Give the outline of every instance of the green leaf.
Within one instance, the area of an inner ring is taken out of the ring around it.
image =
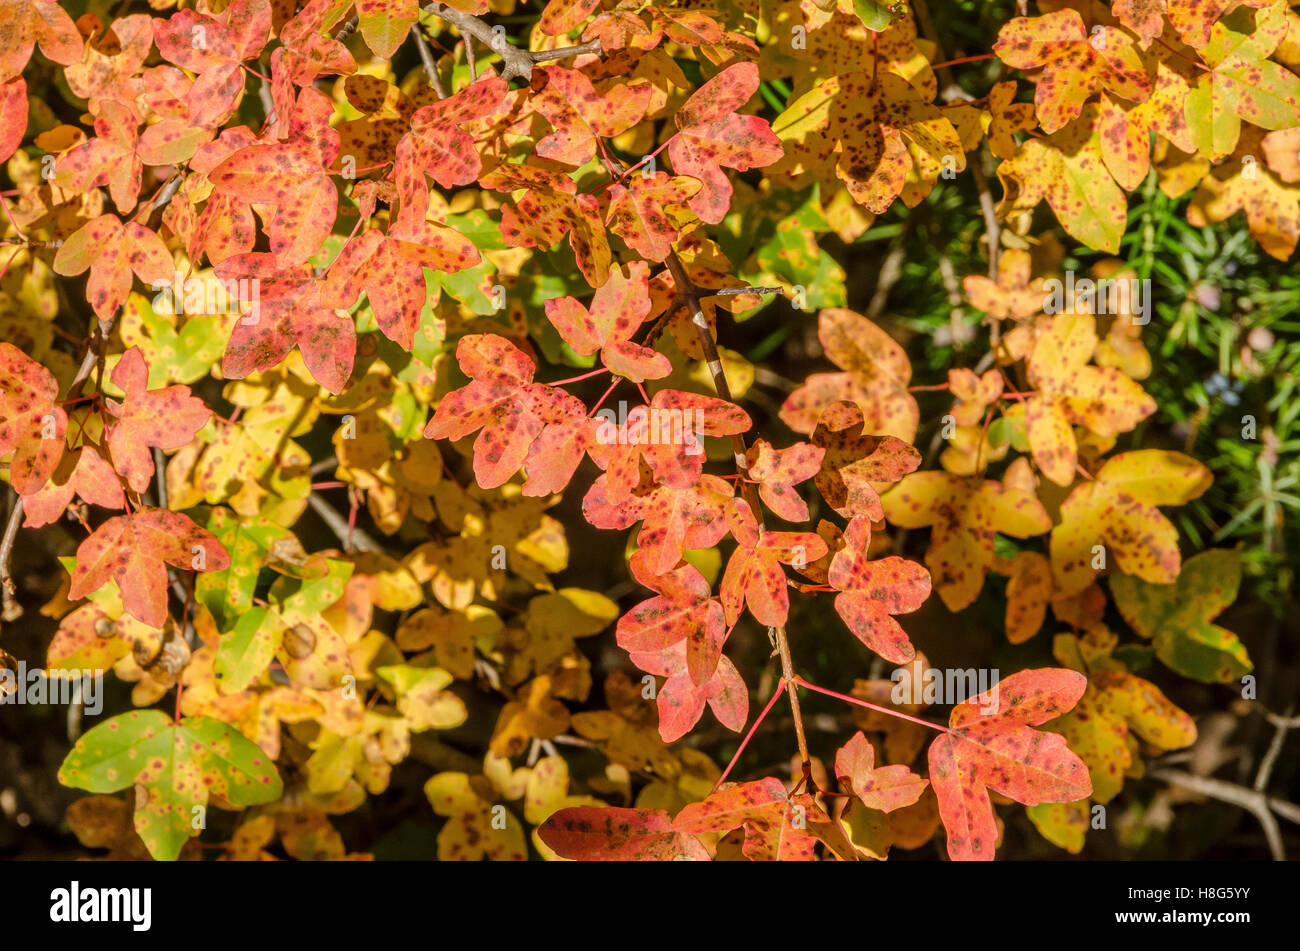
[[[1245,647],[1234,633],[1210,622],[1236,599],[1241,577],[1240,557],[1234,550],[1212,549],[1186,560],[1175,583],[1168,585],[1152,584],[1127,575],[1114,575],[1111,581],[1111,590],[1120,611],[1137,633],[1152,640],[1157,657],[1170,668],[1186,676],[1207,683],[1229,683],[1254,669]]]
[[[138,784],[134,826],[154,859],[174,861],[186,841],[203,828],[195,819],[203,815],[211,793],[239,807],[273,801],[282,795],[283,784],[274,764],[259,747],[229,725],[208,717],[190,717],[176,724],[158,710],[134,710],[94,727],[79,739],[60,767],[58,778],[65,786],[106,794]]]

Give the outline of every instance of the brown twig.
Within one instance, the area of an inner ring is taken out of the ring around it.
[[[531,51],[512,46],[507,40],[502,30],[495,29],[479,17],[452,8],[440,3],[429,3],[422,9],[457,29],[468,42],[471,37],[476,38],[500,56],[503,62],[502,79],[520,78],[530,81],[533,67],[539,63],[588,54],[600,54],[603,50],[599,38],[575,46],[545,51]]]
[[[441,83],[436,64],[429,46],[420,28],[416,27],[412,32],[427,80],[440,100],[446,98],[446,93]]]

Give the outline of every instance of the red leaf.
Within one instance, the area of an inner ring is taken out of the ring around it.
[[[846,783],[865,805],[870,808],[888,812],[913,804],[920,798],[928,781],[915,774],[905,764],[875,768],[874,763],[874,749],[863,733],[859,730],[835,755],[835,771],[837,778]]]
[[[86,292],[96,316],[107,321],[126,300],[131,288],[132,272],[147,284],[170,281],[173,276],[173,261],[165,245],[155,232],[134,221],[123,225],[116,215],[105,214],[86,223],[63,242],[54,258],[53,270],[60,275],[73,276],[91,269]]]
[[[920,565],[896,556],[870,561],[867,557],[870,534],[870,521],[862,516],[851,519],[844,536],[845,546],[833,557],[828,573],[828,583],[841,592],[835,599],[835,608],[852,632],[869,648],[893,663],[905,664],[915,656],[915,650],[905,632],[891,615],[917,610],[931,592],[930,574]]]
[[[774,449],[766,440],[757,439],[747,452],[747,468],[749,476],[758,481],[760,498],[776,514],[787,521],[802,522],[809,518],[808,507],[792,486],[814,476],[819,470],[825,452],[824,448],[806,443],[796,443],[783,450]]]
[[[708,860],[708,853],[694,836],[674,830],[672,820],[666,811],[583,806],[558,810],[537,828],[538,835],[547,846],[564,858],[591,861],[629,861]]]
[[[821,809],[806,795],[790,797],[779,779],[769,777],[755,782],[728,784],[714,792],[704,802],[687,804],[673,821],[673,829],[687,833],[726,832],[743,826],[746,834],[742,852],[752,860],[808,861],[813,858],[817,839],[807,828],[817,821],[828,821]]]
[[[0,82],[6,82],[22,73],[37,42],[46,57],[64,66],[80,59],[83,46],[81,37],[71,19],[55,0],[0,0],[0,22],[5,25],[0,37]]]
[[[196,525],[185,515],[158,508],[144,508],[127,515],[113,517],[100,526],[78,547],[68,598],[78,600],[114,581],[119,585],[125,609],[143,623],[161,629],[167,618],[167,564],[200,571],[217,571],[229,567],[229,555],[212,534]]]
[[[713,676],[718,664],[727,633],[722,606],[714,600],[708,582],[694,566],[685,563],[668,573],[654,574],[646,570],[645,552],[636,552],[631,559],[631,572],[643,584],[658,593],[656,597],[641,602],[620,618],[616,632],[617,644],[631,653],[658,652],[679,642],[685,642],[688,673],[695,684],[704,684]]]
[[[804,566],[824,556],[828,550],[826,542],[815,533],[761,532],[748,504],[740,499],[733,499],[727,509],[727,521],[738,544],[728,563],[720,590],[728,626],[736,623],[745,604],[760,623],[770,627],[784,626],[789,608],[786,575],[780,567],[781,563]]]
[[[95,446],[86,445],[73,456],[67,456],[43,488],[24,496],[24,526],[33,528],[47,525],[61,517],[74,495],[79,496],[84,502],[118,510],[125,506],[125,497],[118,477],[113,468]],[[65,470],[68,476],[61,482],[56,481]]]
[[[985,787],[1026,805],[1077,800],[1092,795],[1092,786],[1087,767],[1058,734],[1029,729],[1069,711],[1080,699],[1088,683],[1083,675],[1067,669],[1047,668],[1022,671],[1001,681],[995,688],[956,706],[950,715],[950,730],[931,744],[928,755],[930,780],[937,798],[941,817],[948,834],[948,853],[953,860],[993,860],[996,835],[995,816]]]
[[[676,172],[696,178],[703,183],[702,190],[690,199],[690,206],[703,222],[719,224],[727,214],[733,189],[720,165],[742,171],[771,164],[783,156],[783,147],[766,121],[756,116],[735,114],[758,90],[760,80],[758,66],[752,63],[736,63],[721,72],[697,90],[678,111],[675,118],[679,131],[671,140],[667,152]]]
[[[28,110],[27,87],[23,77],[17,77],[0,85],[0,161],[6,161],[17,150],[25,134],[28,121]]]
[[[107,443],[115,468],[125,477],[131,489],[138,493],[145,491],[155,470],[150,446],[167,451],[179,449],[189,444],[213,414],[201,400],[192,396],[189,386],[178,385],[156,390],[147,390],[148,366],[139,347],[130,347],[111,373],[111,381],[125,391],[124,401],[105,400],[105,408],[117,420],[107,425]]]
[[[546,66],[534,70],[533,87],[538,90],[529,100],[529,106],[545,117],[555,130],[537,143],[535,151],[539,156],[573,166],[582,166],[594,158],[598,138],[614,138],[642,120],[653,93],[653,86],[646,81],[631,85],[615,85],[602,95],[595,90],[590,79],[582,72],[557,66]]]
[[[566,342],[580,355],[588,355],[600,349],[602,362],[613,372],[636,382],[668,376],[673,369],[668,357],[649,348],[633,343],[630,339],[650,312],[651,303],[648,290],[649,267],[644,261],[629,262],[627,278],[620,267],[611,268],[609,279],[596,291],[589,310],[572,296],[545,301],[545,314]]]

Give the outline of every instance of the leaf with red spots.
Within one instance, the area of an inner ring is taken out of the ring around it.
[[[780,781],[770,777],[755,782],[729,783],[712,793],[702,802],[689,804],[673,819],[673,829],[690,834],[723,833],[739,828],[744,828],[743,854],[752,861],[808,861],[813,859],[817,839],[809,830],[816,820],[826,820],[824,813],[809,794],[789,795]]]
[[[682,641],[687,644],[687,669],[695,684],[705,684],[713,675],[717,667],[727,632],[722,605],[713,599],[709,584],[695,567],[685,563],[668,572],[655,574],[645,570],[645,553],[637,552],[630,561],[633,575],[657,595],[633,607],[619,619],[616,632],[617,644],[631,653],[656,652]]]
[[[918,79],[915,85],[896,73],[873,69],[834,76],[793,100],[773,125],[790,158],[802,165],[822,166],[843,182],[853,200],[874,214],[883,214],[899,196],[909,208],[919,203],[946,171],[957,172],[965,169],[965,149],[950,116],[933,103],[934,91]]]
[[[1093,787],[1092,800],[1107,804],[1120,792],[1126,775],[1133,776],[1134,756],[1139,753],[1138,739],[1159,751],[1171,751],[1192,745],[1198,737],[1194,719],[1166,698],[1155,685],[1128,672],[1124,665],[1110,656],[1119,639],[1103,625],[1090,628],[1082,637],[1060,633],[1054,640],[1053,651],[1058,660],[1087,675],[1088,688],[1073,710],[1053,722],[1048,729],[1064,736],[1072,751],[1078,754],[1088,766]]]
[[[708,860],[708,853],[695,836],[674,830],[670,814],[661,810],[581,806],[558,810],[538,827],[537,834],[548,847],[563,858],[588,861],[637,861]]]
[[[705,452],[700,437],[733,435],[747,431],[753,423],[747,413],[735,404],[712,397],[670,389],[655,392],[649,406],[634,406],[622,420],[613,410],[598,410],[595,440],[587,449],[593,460],[605,472],[609,499],[616,503],[627,497],[640,481],[642,460],[648,465],[657,481],[672,489],[687,489],[697,482],[705,460]]]
[[[1034,460],[1045,477],[1064,487],[1074,482],[1077,462],[1077,444],[1071,424],[1080,425],[1105,438],[1129,431],[1155,410],[1155,401],[1134,381],[1117,368],[1087,366],[1097,347],[1096,320],[1092,315],[1067,313],[1045,318],[1027,362],[1028,379],[1037,392],[1025,401],[1026,430]]]
[[[67,418],[65,411],[56,403],[59,387],[53,374],[10,343],[0,341],[0,457],[13,453],[9,466],[9,480],[15,490],[22,495],[37,492],[54,473],[64,453]]]
[[[529,106],[545,118],[554,130],[536,143],[535,152],[542,157],[573,166],[583,166],[595,156],[598,139],[615,137],[638,123],[644,116],[653,91],[652,85],[646,82],[613,85],[603,93],[597,92],[589,78],[581,71],[546,65],[533,71],[533,94],[529,99]]]
[[[609,204],[606,220],[608,227],[622,238],[630,248],[649,260],[662,261],[669,255],[680,232],[677,222],[682,208],[702,187],[699,181],[683,176],[671,177],[661,171],[649,177],[638,171],[630,176],[626,184],[612,184],[609,190]]]
[[[259,55],[271,35],[272,11],[269,0],[237,0],[216,17],[197,13],[191,10],[180,10],[167,19],[154,20],[154,36],[162,58],[198,76],[186,97],[192,123],[201,126],[216,125],[226,120],[235,109],[244,90],[245,80],[242,63]]]
[[[851,519],[844,536],[844,546],[834,556],[828,572],[828,584],[840,592],[835,599],[835,609],[851,630],[867,647],[893,663],[905,664],[915,656],[915,651],[906,633],[891,615],[916,611],[930,594],[931,584],[929,573],[918,564],[894,555],[871,561],[867,556],[871,533],[869,519],[860,516]]]
[[[700,180],[703,188],[689,200],[690,207],[705,223],[718,224],[725,217],[731,201],[732,187],[722,167],[743,171],[772,164],[784,154],[781,144],[764,118],[736,113],[758,90],[760,80],[757,64],[741,62],[728,67],[699,88],[674,116],[678,131],[670,141],[667,152],[675,172]]]
[[[75,494],[87,503],[120,510],[125,504],[125,497],[119,479],[112,466],[96,447],[87,444],[74,455],[65,455],[63,460],[44,487],[24,497],[25,527],[40,527],[56,520],[63,514]]]
[[[592,287],[599,287],[608,278],[612,255],[598,199],[592,194],[578,194],[576,184],[567,176],[525,165],[502,165],[481,179],[481,184],[499,191],[526,190],[502,211],[501,235],[509,246],[551,249],[567,235],[578,266],[583,276]]]
[[[135,207],[141,186],[143,164],[140,149],[139,127],[142,120],[135,108],[128,103],[109,101],[101,104],[101,110],[94,123],[95,135],[62,156],[55,168],[55,184],[77,191],[87,191],[95,186],[107,185],[118,212],[126,214]]]
[[[1083,104],[1095,90],[1101,88],[1129,101],[1142,102],[1150,95],[1152,87],[1143,62],[1129,35],[1118,27],[1098,26],[1090,34],[1077,10],[1066,8],[1038,17],[1017,17],[1002,27],[993,51],[1004,63],[1017,69],[1038,71],[1035,104],[1042,129],[1049,134],[1055,132],[1080,115]]]
[[[282,269],[306,262],[315,254],[331,231],[336,217],[338,196],[336,188],[322,165],[300,141],[286,144],[253,145],[233,153],[207,174],[217,193],[247,204],[269,205],[276,209],[265,225],[270,248]]]
[[[0,82],[6,82],[22,73],[38,42],[42,53],[55,62],[64,65],[75,63],[81,57],[83,46],[82,39],[72,20],[56,0],[0,0],[0,69]]]
[[[321,304],[322,282],[304,272],[294,273],[262,284],[249,312],[237,321],[222,359],[222,374],[229,378],[244,378],[254,372],[269,369],[279,364],[296,345],[301,350],[304,361],[318,383],[333,394],[341,393],[351,374],[356,348],[356,335],[354,321],[344,312]]]
[[[720,594],[728,626],[736,624],[745,605],[761,624],[771,627],[785,626],[789,608],[787,578],[780,564],[790,564],[799,569],[827,554],[827,543],[815,533],[762,531],[747,503],[734,498],[726,508],[727,523],[738,545],[728,562],[720,588]]]
[[[909,444],[893,436],[877,436],[867,433],[861,408],[856,403],[841,401],[829,405],[822,411],[811,437],[812,444],[822,449],[824,454],[816,473],[816,484],[826,502],[845,519],[865,515],[874,522],[884,518],[879,495],[873,484],[896,482],[921,464],[921,454]]]
[[[993,562],[994,539],[998,533],[1023,538],[1048,532],[1052,522],[1033,492],[1007,478],[1006,485],[993,481],[972,480],[936,470],[909,474],[881,499],[887,521],[902,528],[933,527],[925,561],[931,572],[934,586],[949,610],[958,611],[974,602],[983,586],[984,578]]]
[[[444,188],[471,183],[477,178],[482,167],[482,161],[474,133],[465,128],[468,124],[473,130],[493,119],[508,106],[510,95],[508,83],[495,74],[489,74],[451,96],[416,110],[411,117],[409,133],[398,144],[395,155],[397,184],[404,195],[417,185],[423,190],[423,179],[416,176],[428,175]],[[423,214],[417,209],[414,214],[417,221],[423,221]]]
[[[1078,485],[1061,506],[1061,521],[1052,531],[1050,547],[1053,574],[1059,588],[1070,594],[1086,588],[1106,564],[1157,585],[1175,582],[1181,567],[1177,530],[1156,506],[1182,505],[1202,495],[1214,481],[1205,465],[1183,454],[1161,450],[1140,450],[1112,456],[1098,471],[1095,480]]]
[[[107,213],[86,223],[65,240],[54,257],[53,271],[71,277],[90,269],[86,295],[96,315],[106,322],[127,299],[132,283],[132,273],[146,284],[169,283],[173,276],[173,262],[166,246],[155,232],[135,221],[130,221],[124,226],[117,216]]]
[[[192,396],[189,386],[178,385],[155,390],[147,389],[149,368],[139,347],[131,347],[121,358],[110,377],[113,383],[125,392],[123,401],[105,400],[105,409],[115,420],[107,425],[107,443],[114,466],[137,494],[148,488],[154,469],[151,446],[167,451],[179,449],[189,444],[213,414],[200,399]]]
[[[758,482],[760,498],[775,514],[790,522],[804,522],[810,517],[807,505],[793,487],[819,473],[826,450],[819,446],[800,442],[781,450],[776,449],[764,439],[757,439],[747,452],[747,470],[750,477]]]
[[[1188,208],[1188,222],[1200,228],[1225,220],[1239,212],[1243,213],[1251,236],[1267,254],[1278,260],[1287,261],[1295,250],[1300,234],[1300,189],[1272,167],[1266,167],[1256,158],[1261,154],[1300,156],[1300,149],[1285,147],[1287,140],[1281,137],[1299,134],[1296,129],[1265,134],[1250,126],[1244,126],[1241,132],[1236,151],[1202,178]]]
[[[359,0],[356,7],[359,29],[366,44],[375,55],[382,59],[390,59],[405,40],[418,16],[419,6],[417,0]]]
[[[275,765],[256,744],[242,736],[234,727],[206,716],[187,717],[177,723],[158,710],[137,710],[101,723],[80,737],[61,765],[58,776],[62,785],[104,794],[136,786],[135,829],[155,860],[174,861],[185,843],[207,825],[193,820],[205,813],[211,795],[238,807],[272,802],[282,795],[283,785]]]
[[[641,486],[636,492],[614,501],[609,498],[609,475],[605,474],[593,483],[583,500],[583,514],[591,524],[600,528],[623,530],[639,521],[643,522],[637,541],[646,555],[646,569],[653,574],[662,574],[673,569],[681,559],[684,549],[708,548],[718,543],[728,530],[723,507],[733,495],[731,483],[713,476],[701,476],[697,484],[679,490],[665,485]]]
[[[1199,52],[1210,69],[1196,73],[1194,84],[1185,101],[1185,117],[1199,153],[1213,162],[1233,152],[1244,121],[1265,129],[1276,130],[1300,125],[1300,78],[1284,67],[1268,59],[1286,35],[1287,28],[1283,8],[1275,7],[1257,12],[1253,25],[1244,7],[1213,25],[1208,44]]]
[[[551,0],[547,3],[539,24],[540,29],[550,35],[559,36],[569,33],[584,22],[600,4],[600,0]]]
[[[636,382],[667,376],[673,368],[668,357],[651,349],[632,342],[631,338],[650,312],[651,302],[648,290],[649,267],[644,262],[635,261],[628,263],[626,277],[622,266],[612,269],[608,280],[596,290],[589,309],[571,296],[545,301],[545,311],[548,319],[575,352],[584,356],[600,351],[602,363],[614,373]]]
[[[998,213],[1004,217],[1031,210],[1045,198],[1067,233],[1092,248],[1118,253],[1127,222],[1127,198],[1109,172],[1101,139],[1100,107],[1093,102],[1082,107],[1081,116],[1047,139],[1032,138],[1026,141],[1014,157],[1001,163],[997,171],[1006,195]]]
[[[522,467],[528,467],[531,486],[526,484],[525,493],[540,495],[567,484],[582,457],[588,438],[585,407],[574,397],[557,388],[532,382],[535,362],[504,338],[490,333],[462,337],[457,346],[457,359],[462,370],[472,382],[444,397],[424,431],[427,439],[459,439],[478,431],[474,446],[475,479],[483,489],[501,486]]]
[[[366,294],[381,330],[402,348],[411,350],[427,295],[424,268],[453,274],[479,263],[482,256],[470,240],[452,229],[426,222],[407,226],[394,224],[386,234],[376,230],[367,231],[348,243],[330,267],[321,295],[322,303],[330,307],[349,308],[362,293]]]
[[[888,812],[914,804],[926,789],[927,781],[914,773],[905,765],[875,767],[875,750],[860,730],[835,753],[835,776],[860,799],[868,808]]]
[[[864,431],[875,434],[890,435],[909,443],[915,435],[920,417],[915,399],[907,390],[912,374],[911,364],[903,348],[886,333],[868,319],[848,309],[830,308],[819,313],[818,336],[827,358],[844,371],[839,373],[814,373],[788,398],[781,409],[781,418],[796,432],[809,434],[813,432],[823,411],[831,404],[842,400],[857,403],[864,420]]]
[[[126,515],[116,516],[103,523],[78,547],[68,598],[76,600],[95,592],[111,581],[117,582],[125,609],[139,620],[160,629],[168,617],[168,584],[166,563],[185,570],[216,571],[229,567],[229,555],[213,535],[195,524],[188,516],[163,509],[142,508]]]
[[[948,837],[948,855],[954,860],[993,860],[997,832],[994,813],[987,793],[990,789],[1025,805],[1079,800],[1092,794],[1092,784],[1085,764],[1060,735],[1031,729],[1068,711],[1079,701],[1087,685],[1086,677],[1072,670],[1049,668],[1021,671],[999,682],[997,686],[954,707],[947,732],[933,741],[928,752],[929,776]]]

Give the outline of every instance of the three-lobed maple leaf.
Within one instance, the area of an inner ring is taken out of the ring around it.
[[[892,615],[916,611],[931,593],[930,574],[918,564],[894,555],[871,561],[867,556],[871,535],[870,519],[860,515],[851,520],[844,534],[844,546],[833,556],[828,573],[828,584],[840,592],[834,602],[836,611],[862,643],[885,659],[897,664],[909,663],[916,652],[907,635]]]
[[[914,773],[905,765],[876,766],[874,749],[863,733],[859,731],[836,752],[834,764],[836,777],[853,792],[863,804],[872,809],[888,812],[911,805],[919,799],[928,784],[927,780]]]
[[[67,415],[57,403],[59,387],[53,374],[10,343],[0,341],[0,457],[13,452],[9,467],[9,482],[20,495],[37,492],[54,473],[64,453]]]
[[[721,223],[730,205],[732,188],[722,166],[740,171],[770,165],[784,154],[781,144],[765,120],[757,116],[736,114],[757,91],[761,80],[757,64],[741,62],[727,67],[698,89],[676,113],[674,119],[678,129],[668,145],[667,153],[676,173],[700,180],[702,189],[689,199],[690,207],[702,221],[711,224]]]
[[[460,368],[472,381],[443,398],[425,430],[426,439],[459,439],[477,431],[474,447],[474,469],[477,483],[485,489],[502,485],[523,466],[528,472],[524,494],[541,495],[567,484],[587,448],[590,430],[583,403],[560,389],[533,382],[535,362],[504,338],[491,333],[461,337],[456,352]]]
[[[235,0],[217,17],[201,14],[191,10],[180,10],[168,19],[156,19],[153,24],[154,38],[162,58],[195,74],[197,78],[186,96],[190,121],[199,126],[215,126],[226,120],[236,107],[246,85],[242,62],[258,57],[270,37],[272,29],[272,9],[268,0]]]
[[[1080,114],[1084,103],[1097,88],[1102,88],[1126,100],[1141,102],[1151,93],[1151,82],[1132,37],[1123,30],[1112,26],[1098,26],[1089,34],[1078,11],[1068,8],[1050,12],[1040,17],[1017,17],[1002,27],[992,51],[1007,65],[1024,70],[1039,70],[1035,95],[1037,113],[1043,130],[1048,133],[1056,132]]]
[[[1046,319],[1027,362],[1028,379],[1038,392],[1025,401],[1026,431],[1035,462],[1047,478],[1065,487],[1074,481],[1077,462],[1077,444],[1071,425],[1077,423],[1106,438],[1130,430],[1156,410],[1154,400],[1134,381],[1117,368],[1087,366],[1097,347],[1096,320],[1091,314],[1064,314]]]
[[[673,820],[673,829],[690,834],[723,833],[740,828],[744,830],[743,854],[753,861],[808,861],[813,859],[818,838],[810,831],[818,822],[829,823],[829,819],[808,793],[789,795],[780,780],[770,777],[758,781],[727,784],[712,793],[702,802],[688,804]]]
[[[1214,480],[1209,470],[1198,461],[1177,452],[1161,450],[1139,450],[1110,457],[1097,473],[1094,480],[1077,485],[1060,508],[1061,521],[1051,530],[1050,549],[1053,575],[1059,588],[1070,594],[1086,588],[1106,564],[1111,562],[1122,572],[1158,585],[1175,582],[1181,566],[1177,529],[1156,506],[1182,505],[1202,495]],[[1107,557],[1097,559],[1099,544]]]
[[[581,71],[546,65],[533,71],[534,95],[529,98],[529,107],[544,117],[554,130],[536,143],[535,152],[541,157],[574,166],[584,165],[594,157],[600,139],[615,137],[640,122],[644,116],[654,90],[649,82],[614,85],[603,93],[597,92],[588,76]]]
[[[4,23],[4,29],[0,31],[0,80],[5,82],[22,74],[37,44],[47,57],[57,63],[66,65],[74,63],[81,58],[83,47],[82,38],[71,18],[56,0],[3,0],[0,4],[0,23]]]
[[[599,350],[601,362],[612,372],[638,383],[667,376],[673,370],[668,356],[631,341],[632,337],[650,312],[649,267],[645,262],[632,261],[625,268],[618,266],[611,269],[608,279],[596,291],[588,309],[573,297],[554,298],[545,302],[545,313],[551,323],[576,353],[586,356]]]
[[[105,520],[78,548],[68,598],[74,601],[95,592],[110,582],[117,582],[125,609],[141,622],[160,629],[167,618],[167,563],[186,570],[217,571],[229,567],[229,555],[211,533],[195,524],[188,516],[164,509],[146,507]]]
[[[716,670],[727,634],[727,623],[722,605],[712,598],[711,588],[702,574],[692,565],[684,563],[667,572],[657,573],[647,570],[645,553],[640,551],[631,558],[630,571],[643,584],[657,595],[633,607],[619,619],[616,631],[618,645],[631,653],[660,651],[680,641],[685,642],[688,673],[696,684],[706,683]]]
[[[993,860],[997,829],[988,793],[990,789],[1025,805],[1078,800],[1091,795],[1092,786],[1087,767],[1059,735],[1030,729],[1069,711],[1079,700],[1088,685],[1085,677],[1076,671],[1057,668],[1024,670],[1000,681],[996,687],[955,706],[950,715],[949,728],[932,742],[928,752],[929,777],[947,834],[948,855],[954,860]]]
[[[114,467],[126,480],[131,489],[137,493],[145,491],[154,472],[154,462],[150,449],[154,447],[167,451],[179,449],[188,444],[212,416],[212,412],[199,398],[192,396],[189,386],[177,385],[155,390],[147,389],[149,368],[139,347],[131,347],[121,357],[109,379],[126,394],[121,402],[109,399],[105,401],[105,409],[114,419],[106,427],[106,440]]]
[[[828,551],[826,542],[816,534],[808,532],[779,532],[762,530],[747,502],[733,498],[726,508],[727,524],[738,545],[728,561],[720,588],[720,594],[728,626],[734,626],[746,604],[757,621],[769,627],[785,626],[789,608],[787,577],[781,567],[782,563],[801,568],[823,557]]]
[[[937,591],[949,610],[958,611],[973,603],[982,588],[985,576],[992,564],[995,537],[998,533],[1024,538],[1050,531],[1053,523],[1035,495],[1027,465],[1011,467],[1003,482],[965,478],[938,471],[915,472],[904,477],[895,488],[881,498],[885,515],[890,523],[906,529],[932,526],[931,540],[925,559]]]
[[[104,214],[85,223],[64,241],[57,251],[52,265],[55,273],[71,277],[90,270],[86,293],[88,300],[100,321],[107,321],[125,303],[131,288],[133,274],[147,284],[169,283],[173,276],[173,262],[170,254],[158,234],[133,219],[124,225],[116,215]]]
[[[803,522],[809,519],[809,511],[806,503],[793,487],[797,484],[805,481],[820,472],[826,450],[817,445],[800,442],[783,449],[777,449],[761,438],[755,440],[746,452],[746,469],[749,477],[757,481],[760,498],[775,514],[788,521]]]
[[[855,402],[839,401],[828,405],[820,415],[810,438],[813,445],[821,449],[823,454],[814,483],[829,506],[846,519],[864,515],[872,521],[880,521],[885,516],[875,484],[897,482],[920,465],[921,455],[913,446],[894,436],[876,436],[867,431],[861,407]]]

